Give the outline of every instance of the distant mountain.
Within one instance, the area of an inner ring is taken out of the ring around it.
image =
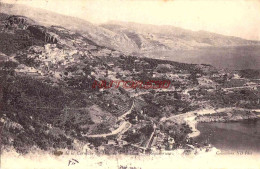
[[[219,47],[234,46],[255,45],[259,45],[260,43],[258,41],[246,40],[238,37],[226,36],[214,33],[203,31],[193,31],[180,28],[172,26],[162,26],[150,25],[128,22],[130,23],[124,22],[120,22],[114,21],[106,24],[102,24],[101,27],[105,28],[112,31],[116,33],[125,34],[129,38],[135,42],[138,47],[140,51],[163,50],[185,50],[196,49],[202,47]]]
[[[50,26],[55,25],[64,27],[70,30],[75,31],[81,34],[87,38],[102,46],[104,46],[126,52],[133,52],[136,48],[136,44],[124,34],[116,33],[107,29],[100,27],[81,19],[69,16],[67,16],[41,9],[29,7],[28,6],[15,4],[15,5],[0,3],[1,13],[5,13],[11,15],[22,15],[30,18],[41,25],[46,26]]]
[[[90,40],[101,46],[103,46],[123,52],[127,54],[132,53],[141,53],[161,51],[188,50],[197,49],[203,47],[213,47],[259,45],[260,43],[256,41],[245,40],[237,37],[232,37],[204,31],[193,31],[171,26],[162,26],[148,25],[129,22],[130,23],[115,21],[100,25],[95,25],[85,20],[52,12],[46,10],[33,8],[28,6],[15,4],[15,5],[0,3],[1,12],[11,15],[22,15],[31,18],[37,23],[44,26],[50,26],[55,25],[65,27],[65,28],[79,33]]]

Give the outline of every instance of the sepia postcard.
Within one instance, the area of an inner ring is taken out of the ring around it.
[[[260,169],[260,163],[260,1],[256,0],[0,0],[0,119],[1,169],[166,169]]]

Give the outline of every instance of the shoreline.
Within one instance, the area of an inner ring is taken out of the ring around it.
[[[238,110],[254,112],[260,112],[260,109],[255,109],[249,110],[251,109],[232,108],[223,108],[215,110],[211,109],[207,109],[201,110],[197,112],[189,112],[187,115],[187,113],[185,114],[189,117],[185,117],[184,120],[191,128],[192,129],[192,133],[187,134],[190,138],[194,138],[200,135],[200,131],[197,128],[197,124],[199,123],[206,122],[204,123],[217,122],[237,122],[245,120],[256,120],[260,118],[260,114],[255,114],[252,116],[240,116],[240,118],[236,119],[231,119],[223,120],[219,119],[219,121],[217,120],[215,121],[211,120],[205,121],[195,119],[200,115],[205,115],[216,114],[221,113],[227,111],[231,111]]]
[[[238,122],[246,120],[255,120],[260,119],[260,115],[257,115],[257,118],[248,118],[236,120],[224,121],[201,121],[195,120],[195,117],[193,122],[187,122],[186,120],[186,122],[192,129],[192,133],[190,133],[187,135],[191,138],[194,138],[200,135],[200,131],[197,128],[197,124],[200,123],[209,123],[214,122],[223,123]]]
[[[195,115],[194,116],[187,118],[184,119],[187,124],[191,127],[192,131],[193,132],[188,134],[188,135],[191,139],[192,138],[196,137],[200,135],[200,132],[197,128],[198,121],[194,118],[198,117]]]
[[[189,139],[190,138],[194,138],[198,137],[201,133],[197,128],[198,123],[203,123],[218,122],[223,123],[223,121],[203,121],[205,122],[196,119],[197,116],[201,114],[198,113],[196,114],[194,114],[189,117],[184,118],[184,120],[190,128],[191,126],[192,132],[188,134]],[[224,121],[224,123],[237,122],[247,120],[256,120],[260,119],[260,114],[255,114],[254,118],[249,118],[245,116],[242,116],[243,119],[231,120]],[[214,153],[217,155],[223,155],[221,150],[215,147],[215,146],[210,144],[211,146],[211,151],[214,150]],[[254,112],[260,112],[260,109],[258,109],[258,110]],[[217,112],[213,114],[221,113],[216,111]],[[250,110],[250,112],[254,111],[255,110]],[[204,148],[202,149],[206,149],[208,148]],[[211,114],[210,112],[209,114]]]

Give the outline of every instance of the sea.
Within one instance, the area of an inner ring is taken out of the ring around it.
[[[231,152],[235,153],[239,152],[255,154],[260,154],[260,119],[256,119],[258,120],[245,120],[237,122],[224,122],[226,123],[221,122],[199,123],[197,124],[197,128],[200,132],[200,135],[195,138],[197,142],[210,144],[220,150],[224,152]]]
[[[146,53],[147,56],[153,58],[158,58],[168,60],[185,63],[196,64],[209,64],[217,68],[224,69],[236,70],[249,69],[260,69],[260,46],[237,46],[235,47],[207,47],[195,50],[188,50],[166,51],[161,51],[150,53]]]

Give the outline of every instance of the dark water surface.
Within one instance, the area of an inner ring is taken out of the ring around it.
[[[194,139],[200,142],[207,142],[211,144],[215,147],[223,151],[248,151],[254,153],[260,154],[260,120],[244,120],[246,121],[237,122],[219,123],[221,122],[203,123],[199,123],[197,126],[198,130],[201,132],[199,136]]]
[[[209,64],[218,68],[227,68],[232,70],[251,69],[259,69],[260,67],[260,46],[240,46],[238,47],[212,47],[204,48],[196,50],[171,51],[164,51],[149,53],[148,56],[155,58],[159,58],[174,61],[186,63],[199,64]]]

